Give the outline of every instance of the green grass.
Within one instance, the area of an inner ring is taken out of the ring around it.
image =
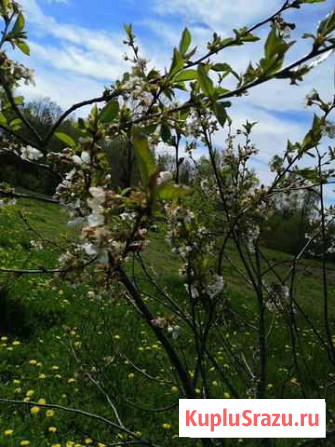
[[[120,417],[132,430],[141,432],[146,440],[158,440],[160,445],[179,446],[188,445],[187,440],[178,440],[178,394],[175,381],[160,345],[124,299],[111,289],[99,299],[89,297],[87,292],[95,289],[87,276],[77,288],[59,278],[44,275],[26,276],[2,274],[0,278],[0,336],[0,397],[22,400],[33,393],[31,400],[45,399],[47,403],[55,403],[99,414],[116,420],[103,392],[95,386],[91,379],[99,380],[120,411]],[[54,268],[68,240],[77,237],[76,231],[66,227],[67,214],[59,206],[22,199],[17,207],[0,211],[0,266],[15,269]],[[69,445],[101,442],[107,445],[122,439],[104,425],[88,418],[56,410],[54,417],[48,417],[45,408],[34,416],[26,406],[0,405],[0,447],[17,447],[26,439],[34,446]],[[254,318],[255,301],[252,291],[241,280],[235,268],[225,261],[224,274],[226,280],[228,301],[222,316],[226,322],[224,335],[236,348],[250,346],[250,358],[256,339],[247,324],[257,324]],[[272,330],[269,336],[269,397],[300,397],[300,386],[293,380],[287,380],[291,363],[288,331],[284,329],[281,321],[268,313],[267,318]],[[304,344],[298,351],[309,351],[303,373],[306,397],[325,397],[329,406],[335,408],[331,389],[315,387],[315,383],[325,384],[334,379],[326,357],[310,330],[299,315],[300,334]],[[320,263],[312,260],[303,260],[299,266],[297,294],[299,302],[316,327],[322,331],[322,288]],[[160,232],[151,234],[151,241],[144,255],[158,276],[177,299],[183,300],[184,289],[182,279],[178,274],[179,259],[171,253]],[[217,340],[213,340],[219,361],[232,375],[240,392],[245,393],[243,378],[239,377],[227,360],[223,346]],[[31,248],[30,241],[38,239],[31,229],[42,234],[50,243],[47,249],[36,251]],[[189,343],[189,334],[184,331],[179,343],[188,359],[192,360],[195,354]],[[215,397],[228,397],[228,391],[214,371],[209,378],[217,384]],[[267,256],[275,262],[288,260],[290,256],[265,249]],[[150,300],[151,288],[143,283],[148,301],[157,316],[164,311]],[[329,266],[330,295],[335,297],[335,279],[334,266]],[[241,266],[234,248],[229,246],[229,256],[235,265]],[[278,446],[298,445],[294,440],[278,441]],[[132,362],[156,380],[150,380],[133,366]],[[246,325],[235,319],[235,312],[240,313]],[[20,218],[19,211],[27,218],[32,229]],[[5,436],[5,430],[14,430],[12,436]],[[49,427],[56,427],[56,433],[49,432]],[[163,413],[157,409],[172,407]],[[171,429],[162,428],[165,423],[171,425]],[[283,266],[280,272],[284,274],[287,267]],[[270,273],[266,281],[273,280]],[[140,276],[139,267],[134,270]],[[330,312],[334,318],[334,306]]]

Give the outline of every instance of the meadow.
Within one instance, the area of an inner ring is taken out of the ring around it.
[[[0,404],[0,447],[35,446],[80,446],[127,445],[127,433],[117,433],[102,421],[78,413],[66,411],[62,407],[77,409],[115,421],[114,405],[119,408],[119,419],[140,436],[152,442],[159,440],[160,445],[188,445],[188,440],[178,439],[178,398],[182,396],[172,371],[168,376],[169,366],[160,344],[121,295],[116,298],[109,293],[98,297],[92,285],[86,284],[73,288],[59,275],[38,274],[32,275],[1,273],[0,285],[0,397],[25,402],[31,405]],[[16,206],[0,210],[0,267],[11,269],[51,269],[56,267],[63,248],[69,241],[77,238],[77,229],[66,227],[67,213],[61,206],[20,199]],[[241,282],[236,267],[239,261],[233,247],[228,247],[229,259],[235,266],[226,263],[223,272],[224,277],[228,278],[226,311],[221,315],[224,321],[224,340],[213,340],[220,365],[236,378],[236,385],[243,392],[243,378],[239,379],[238,369],[227,360],[226,349],[232,346],[238,351],[247,341],[252,351],[254,334],[248,328],[252,324],[254,301],[252,291]],[[335,411],[335,400],[332,386],[335,376],[313,331],[299,314],[299,332],[301,344],[296,354],[304,352],[303,384],[305,396],[326,398],[329,413]],[[269,314],[269,371],[268,396],[301,397],[301,385],[296,377],[290,377],[291,354],[290,335],[278,317]],[[178,274],[179,258],[173,254],[164,239],[160,228],[163,224],[158,222],[150,233],[150,242],[142,256],[152,267],[152,275],[163,278],[169,289],[182,300],[184,295],[183,281]],[[318,330],[322,331],[322,286],[320,262],[313,260],[302,260],[298,267],[297,300]],[[146,300],[159,316],[163,315],[159,304],[153,298],[152,284],[146,285],[144,277],[137,263],[128,262],[127,268],[147,292]],[[217,398],[232,398],[231,394],[214,369],[209,374]],[[189,333],[183,331],[178,342],[187,362],[195,355],[188,342]],[[282,263],[283,273],[290,255],[265,249],[270,262]],[[328,265],[330,295],[335,293],[335,265]],[[300,445],[294,440],[278,440],[277,446]],[[40,250],[33,247],[43,237],[47,247]],[[245,440],[232,440],[228,445],[243,445]],[[30,402],[36,402],[46,407],[35,406]],[[315,383],[331,385],[315,387]],[[332,322],[335,315],[332,307]],[[46,406],[56,404],[58,408]]]

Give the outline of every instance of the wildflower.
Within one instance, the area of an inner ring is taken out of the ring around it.
[[[178,387],[174,386],[172,388],[171,386],[171,391],[175,393],[177,393],[179,391]]]
[[[31,360],[30,359],[29,364],[33,366],[37,365],[37,361],[35,360]]]
[[[93,442],[93,440],[92,439],[88,437],[88,438],[85,439],[85,444],[88,445],[92,444]]]
[[[224,398],[229,399],[231,398],[231,396],[229,392],[224,392]]]
[[[129,379],[132,379],[136,376],[132,373],[130,373],[128,376]]]
[[[29,446],[30,445],[30,441],[28,440],[24,440],[20,442],[20,446]]]
[[[35,393],[35,391],[33,390],[29,390],[26,392],[26,396],[28,397],[32,397]]]
[[[41,410],[40,407],[35,406],[30,409],[30,413],[33,415],[35,415],[39,414]]]
[[[51,409],[50,409],[46,411],[46,417],[51,418],[55,416],[55,411]]]
[[[57,432],[57,428],[52,426],[48,428],[48,431],[51,433],[56,433]]]
[[[166,430],[170,430],[171,428],[171,424],[167,423],[165,423],[161,426]]]
[[[46,403],[46,399],[42,398],[41,397],[38,401],[38,404],[43,405],[47,404]]]
[[[39,379],[43,380],[46,379],[47,376],[43,373],[42,372],[39,376]]]
[[[14,432],[14,430],[10,429],[6,430],[5,430],[3,434],[4,434],[4,437],[8,437],[12,436],[12,435]]]
[[[68,380],[69,385],[70,384],[76,382],[76,379],[72,378],[71,378],[69,379]]]
[[[22,344],[18,341],[15,341],[11,344],[14,346],[19,346]]]

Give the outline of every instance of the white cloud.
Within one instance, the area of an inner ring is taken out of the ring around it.
[[[188,21],[200,21],[216,28],[230,29],[233,22],[235,27],[248,24],[250,20],[254,20],[260,17],[264,17],[268,13],[273,13],[283,1],[277,0],[270,1],[266,0],[253,0],[251,3],[250,0],[195,0],[155,0],[157,11],[163,15],[172,13],[177,14]]]
[[[36,57],[51,65],[65,70],[92,76],[97,79],[110,79],[111,82],[126,68],[123,59],[122,33],[113,35],[101,30],[99,32],[71,24],[67,24],[59,23],[52,17],[45,15],[36,0],[21,0],[22,5],[27,13],[28,22],[31,22],[43,37],[54,37],[57,41],[57,45],[42,45],[33,41],[31,42],[32,52],[32,58]]]

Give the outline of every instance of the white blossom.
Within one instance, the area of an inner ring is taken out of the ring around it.
[[[224,280],[222,276],[216,275],[215,278],[214,282],[210,284],[206,287],[206,291],[210,298],[213,298],[219,294],[220,294],[224,287]]]
[[[87,151],[83,151],[80,156],[76,155],[73,156],[72,159],[75,164],[81,166],[87,165],[89,164],[91,160],[91,156],[90,155]]]
[[[32,147],[32,146],[28,146],[21,149],[21,159],[27,161],[36,161],[43,157],[43,155],[40,151],[35,148]]]

